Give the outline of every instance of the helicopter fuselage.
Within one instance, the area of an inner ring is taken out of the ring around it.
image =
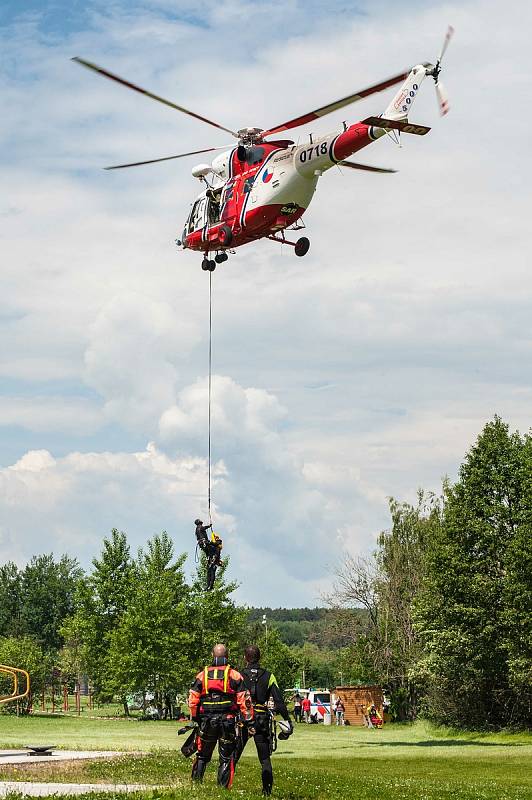
[[[297,145],[290,141],[258,142],[245,150],[245,160],[241,160],[242,150],[236,147],[217,157],[212,163],[213,186],[204,190],[198,197],[193,205],[185,226],[181,240],[183,247],[208,253],[236,247],[263,237],[273,237],[297,223],[311,202],[320,176],[327,170],[384,135],[384,130],[359,122],[349,127],[318,137],[311,136],[307,144]]]

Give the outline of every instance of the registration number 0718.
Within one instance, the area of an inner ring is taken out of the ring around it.
[[[327,154],[328,150],[328,145],[327,141],[324,141],[319,144],[314,145],[301,151],[299,155],[299,159],[301,163],[305,163],[313,159]]]

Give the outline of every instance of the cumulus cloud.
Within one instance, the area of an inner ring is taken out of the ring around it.
[[[105,412],[109,419],[150,431],[155,420],[174,400],[179,378],[177,363],[188,356],[192,345],[198,337],[197,327],[182,316],[178,317],[170,304],[131,292],[114,298],[102,308],[91,327],[85,357],[85,381],[105,399]]]
[[[4,557],[21,561],[31,556],[38,540],[57,552],[64,548],[86,563],[98,548],[102,537],[113,527],[129,530],[133,542],[139,544],[163,526],[176,535],[179,547],[189,549],[183,534],[184,525],[193,515],[205,482],[205,463],[203,459],[186,457],[171,459],[151,444],[143,451],[128,453],[115,452],[85,453],[74,452],[56,459],[47,451],[29,451],[13,465],[0,470],[0,488],[4,500],[0,527]]]

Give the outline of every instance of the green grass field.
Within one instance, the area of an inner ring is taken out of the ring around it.
[[[411,726],[391,725],[380,731],[349,727],[339,729],[300,725],[288,741],[279,743],[279,749],[273,757],[275,777],[274,796],[288,800],[316,800],[352,798],[363,800],[493,800],[527,800],[532,797],[532,734],[471,734],[431,728],[423,722]],[[73,782],[113,782],[140,783],[163,787],[144,794],[164,798],[221,798],[227,795],[216,788],[214,765],[210,767],[208,777],[202,787],[191,787],[189,780],[190,763],[181,756],[178,749],[183,739],[176,737],[177,723],[47,717],[17,718],[0,716],[0,748],[16,747],[26,744],[48,744],[76,749],[105,749],[129,751],[119,758],[108,761],[11,767],[0,763],[0,780],[33,780]],[[233,790],[239,798],[257,797],[260,793],[260,775],[254,747],[250,742],[238,769]]]

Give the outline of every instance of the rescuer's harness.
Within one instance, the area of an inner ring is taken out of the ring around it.
[[[223,667],[209,666],[205,667],[203,671],[202,682],[202,698],[200,701],[200,712],[209,714],[224,713],[236,711],[234,692],[231,688],[230,681],[230,674],[231,668],[229,664]],[[212,672],[212,677],[208,674]]]

